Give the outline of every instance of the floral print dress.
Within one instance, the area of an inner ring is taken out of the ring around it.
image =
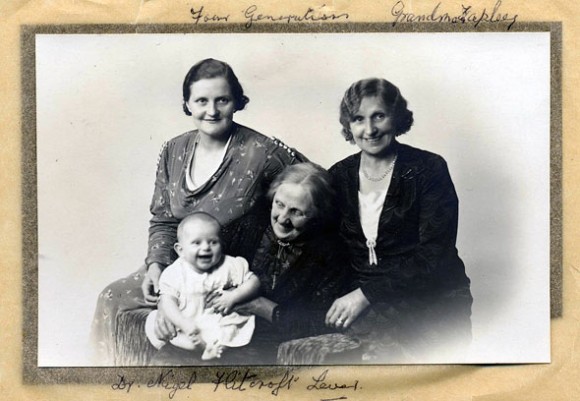
[[[153,351],[145,338],[143,326],[151,307],[144,302],[141,285],[146,272],[146,266],[156,262],[165,267],[170,265],[177,257],[173,249],[178,224],[185,216],[198,211],[204,211],[216,217],[223,226],[244,215],[264,194],[275,176],[288,165],[306,160],[304,156],[280,142],[241,125],[233,124],[231,137],[223,160],[218,169],[207,182],[192,191],[187,184],[187,174],[199,140],[198,131],[191,131],[174,138],[163,145],[158,163],[154,192],[150,208],[152,215],[150,222],[148,252],[144,266],[127,277],[116,281],[103,290],[99,296],[91,331],[91,340],[95,364],[102,366],[121,365],[145,365]]]

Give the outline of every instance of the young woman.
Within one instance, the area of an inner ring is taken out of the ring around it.
[[[261,198],[276,175],[287,165],[304,160],[301,155],[281,144],[233,121],[235,113],[244,109],[249,100],[231,67],[222,61],[205,59],[192,66],[183,81],[183,110],[192,120],[195,129],[172,139],[163,146],[158,164],[155,186],[150,209],[152,214],[149,232],[149,244],[146,265],[133,274],[108,286],[99,297],[91,334],[95,348],[96,363],[103,365],[142,365],[147,363],[152,350],[145,338],[143,329],[146,316],[155,305],[158,297],[158,282],[161,271],[177,258],[173,249],[178,224],[186,216],[197,211],[209,212],[224,226],[245,214]],[[175,333],[175,328],[159,313],[155,330],[166,336]]]

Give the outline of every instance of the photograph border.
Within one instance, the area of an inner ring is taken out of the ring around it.
[[[106,367],[92,368],[74,367],[68,368],[38,367],[38,243],[37,184],[35,35],[40,34],[126,34],[213,33],[217,34],[246,33],[351,33],[375,32],[379,33],[472,32],[507,32],[504,25],[482,24],[475,28],[462,25],[453,25],[437,23],[392,24],[383,23],[269,24],[256,24],[249,31],[243,23],[229,24],[193,25],[181,24],[146,24],[140,25],[118,24],[70,25],[25,25],[21,26],[22,120],[22,244],[23,266],[22,277],[23,299],[23,381],[28,384],[72,383],[87,384],[111,384],[120,369],[124,371],[131,370],[136,381],[145,382],[161,370],[156,367]],[[561,317],[563,313],[562,240],[562,22],[518,22],[508,32],[550,32],[550,272],[550,308],[552,317]],[[215,371],[218,367],[179,367],[175,371],[177,377],[185,379],[195,372],[199,383],[208,382],[215,377]],[[289,369],[285,366],[255,366],[263,377],[279,376]],[[233,366],[219,367],[224,372],[231,372],[240,368]]]

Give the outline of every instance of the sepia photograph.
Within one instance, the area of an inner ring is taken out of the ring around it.
[[[551,32],[384,32],[337,28],[319,32],[285,32],[276,28],[265,32],[128,33],[98,32],[41,32],[34,35],[34,68],[22,80],[35,83],[29,102],[35,117],[36,184],[38,253],[37,367],[252,366],[550,363],[550,241],[551,134],[551,86]]]

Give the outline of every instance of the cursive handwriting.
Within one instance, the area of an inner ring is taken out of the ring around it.
[[[258,6],[252,5],[242,11],[243,14],[246,21],[245,25],[246,29],[250,29],[255,22],[265,21],[270,22],[284,22],[288,24],[295,22],[314,22],[325,21],[344,20],[349,19],[349,13],[343,13],[338,14],[332,13],[327,13],[321,10],[326,6],[325,4],[316,9],[310,7],[309,6],[305,12],[297,14],[274,15],[268,14],[263,14],[258,12]]]
[[[391,9],[391,14],[395,19],[392,24],[393,27],[400,23],[427,22],[435,22],[457,24],[473,24],[474,27],[478,27],[480,23],[484,22],[489,23],[495,23],[504,22],[509,23],[506,30],[510,30],[518,18],[518,14],[512,15],[500,12],[502,1],[497,0],[493,9],[490,13],[486,7],[479,11],[470,6],[461,5],[462,9],[460,14],[452,15],[446,12],[440,12],[441,2],[436,5],[430,14],[415,14],[405,11],[405,4],[402,0],[398,0]]]
[[[329,370],[325,369],[318,377],[312,377],[313,383],[307,386],[306,389],[311,391],[314,390],[345,390],[350,389],[353,391],[357,391],[359,388],[359,381],[355,380],[352,384],[327,383],[326,380]]]
[[[177,377],[172,369],[161,373],[158,377],[147,382],[147,388],[162,388],[168,390],[170,390],[168,395],[172,400],[178,390],[190,390],[193,388],[191,387],[196,381],[196,373],[192,372],[190,376],[186,380],[182,380]]]
[[[228,22],[230,15],[226,15],[208,14],[204,11],[204,6],[202,6],[197,9],[193,6],[190,10],[191,15],[193,20],[196,25],[201,22],[205,23],[218,22]]]
[[[116,382],[111,385],[112,390],[126,390],[127,393],[129,393],[134,383],[134,379],[130,381],[126,379],[124,375],[121,375],[117,374],[118,378]]]
[[[278,396],[283,392],[292,390],[301,379],[292,368],[287,368],[281,376],[266,379],[259,376],[259,373],[249,368],[244,369],[222,370],[215,370],[215,378],[211,382],[214,386],[213,392],[223,391],[244,392],[250,389],[266,391],[273,396]],[[114,382],[110,387],[114,391],[123,391],[128,393],[134,388],[146,387],[150,389],[158,389],[165,390],[169,399],[173,399],[179,390],[193,390],[198,378],[196,372],[185,372],[173,369],[165,369],[141,382],[137,382],[123,373],[118,373]],[[334,397],[321,399],[321,401],[336,401],[349,399],[344,395],[345,392],[362,390],[359,380],[354,380],[350,383],[338,383],[330,378],[330,370],[326,369],[318,375],[311,377],[310,381],[305,381],[301,387],[309,391],[334,391]]]
[[[211,382],[215,385],[214,392],[219,390],[220,388],[242,392],[247,390],[248,388],[265,389],[271,390],[272,395],[277,396],[282,389],[290,390],[293,384],[300,379],[294,375],[291,370],[286,370],[286,371],[280,380],[262,380],[254,373],[249,368],[243,371],[235,370],[228,372],[216,372],[216,379]]]

